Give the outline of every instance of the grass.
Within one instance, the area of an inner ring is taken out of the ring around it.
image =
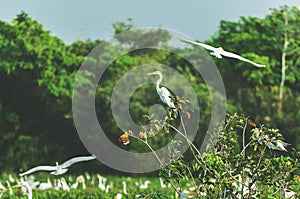
[[[47,190],[32,189],[34,199],[45,198],[49,199],[53,198],[76,199],[100,198],[105,199],[110,199],[115,197],[119,193],[123,194],[123,198],[135,198],[138,194],[140,197],[138,198],[174,198],[174,190],[168,187],[164,188],[161,187],[160,182],[158,178],[150,178],[146,177],[134,178],[129,177],[109,176],[103,176],[107,179],[106,184],[112,183],[113,187],[107,193],[99,188],[98,187],[99,182],[96,174],[88,176],[84,175],[83,174],[87,188],[83,190],[81,185],[76,189],[70,189],[70,191],[66,191],[61,189],[58,190],[54,188]],[[2,196],[3,199],[10,198],[27,198],[27,196],[22,193],[21,188],[17,188],[13,190],[13,195],[10,195],[9,191],[5,192]],[[35,181],[43,182],[47,182],[47,178],[49,178],[52,184],[60,177],[55,176],[42,174],[35,175]],[[64,177],[68,183],[68,185],[72,185],[76,180],[77,176],[67,175],[61,176]],[[0,179],[0,182],[7,188],[6,181],[10,179],[7,174],[3,174]],[[146,181],[147,179],[151,182],[147,189],[142,189],[138,186]],[[126,182],[127,188],[127,196],[123,192],[123,181]],[[12,186],[18,184],[15,182],[9,181]],[[16,179],[16,175],[13,175],[13,178]]]

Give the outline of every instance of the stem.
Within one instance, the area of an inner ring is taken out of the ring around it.
[[[243,148],[242,153],[243,151],[242,156],[243,154],[243,159],[245,159],[245,139],[246,129],[247,125],[248,117],[243,119],[245,120],[243,121],[246,121],[244,126],[243,129],[243,133],[242,137],[243,136],[242,141],[243,143],[242,142]]]
[[[249,142],[243,149],[240,154],[243,154],[243,156],[246,149],[247,147],[248,149],[248,146],[252,143]]]
[[[154,155],[160,164],[161,167],[164,168],[164,165],[161,161],[159,157],[155,151],[153,149],[148,143],[148,142],[138,138],[133,135],[129,135],[132,137],[138,140],[143,142],[143,143],[147,145],[147,146],[151,151]]]
[[[197,188],[197,186],[193,176],[189,168],[187,166],[187,171],[188,169],[189,174],[191,177],[195,188]]]
[[[174,130],[178,133],[185,138],[186,138],[186,139],[190,146],[192,146],[196,151],[201,158],[201,153],[200,152],[192,142],[181,132],[173,126],[169,124],[168,123],[168,127],[172,128]]]
[[[162,168],[164,167],[164,166],[160,159],[156,153],[152,148],[146,141],[142,140],[142,142],[144,142],[153,153],[154,154],[156,158],[159,162]]]
[[[283,95],[285,80],[286,62],[286,55],[287,57],[286,51],[288,47],[289,43],[288,38],[288,34],[286,30],[284,32],[284,40],[282,52],[281,61],[281,80],[280,84],[279,99],[279,103],[278,110],[280,114],[281,114],[283,102]],[[288,19],[285,15],[285,13],[284,12],[285,20],[285,28],[289,27],[288,26]]]
[[[259,159],[258,163],[256,167],[257,170],[259,166],[262,159],[264,152],[265,154],[266,147],[267,146],[265,146],[262,152],[262,154]]]

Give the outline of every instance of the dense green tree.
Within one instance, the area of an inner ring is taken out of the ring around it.
[[[67,46],[58,38],[51,35],[49,31],[44,30],[42,25],[36,21],[31,19],[26,13],[20,13],[11,23],[1,22],[0,31],[0,88],[1,92],[0,101],[3,112],[0,120],[6,124],[0,126],[0,134],[6,137],[2,146],[7,150],[2,150],[1,163],[1,168],[4,164],[16,165],[24,169],[33,164],[36,160],[45,161],[50,157],[55,158],[65,158],[65,155],[55,154],[55,148],[66,152],[64,154],[72,154],[75,152],[59,146],[65,143],[71,143],[75,141],[71,135],[76,133],[72,127],[72,121],[68,119],[71,112],[71,101],[72,91],[75,73],[82,59],[81,57],[67,51]],[[12,123],[16,126],[14,128],[10,127]],[[77,140],[75,143],[80,144]]]
[[[118,144],[118,138],[122,132],[115,123],[111,111],[111,96],[115,85],[124,74],[138,66],[146,64],[162,64],[173,67],[183,75],[195,89],[199,105],[201,109],[200,136],[196,138],[195,142],[200,145],[202,138],[202,133],[206,132],[211,112],[210,97],[207,86],[186,60],[172,52],[154,49],[130,50],[149,45],[166,45],[171,37],[166,31],[158,29],[145,32],[135,29],[132,20],[112,24],[117,40],[116,44],[98,40],[77,41],[67,46],[62,40],[54,36],[39,23],[31,18],[25,13],[21,13],[10,23],[0,21],[0,149],[3,154],[0,158],[0,166],[1,170],[9,169],[17,171],[21,168],[26,169],[38,163],[54,163],[58,160],[63,160],[69,156],[87,153],[78,136],[72,120],[72,100],[74,81],[77,71],[88,54],[100,44],[104,44],[105,52],[91,60],[97,64],[105,61],[125,50],[129,52],[115,59],[107,69],[99,82],[96,93],[96,110],[99,121],[114,144]],[[283,7],[279,9],[274,9],[265,18],[247,17],[241,17],[239,22],[221,21],[219,31],[207,42],[215,46],[221,46],[226,50],[235,52],[258,63],[267,64],[266,68],[259,69],[233,59],[224,58],[216,61],[225,83],[228,100],[228,111],[244,113],[251,116],[253,120],[279,128],[290,143],[300,144],[298,136],[300,116],[299,67],[300,63],[299,10],[295,7]],[[140,121],[152,105],[161,102],[157,95],[148,95],[155,92],[155,84],[139,87],[130,98],[130,113],[135,121]],[[200,49],[173,49],[182,53],[191,58],[196,54],[200,53]],[[157,135],[161,136],[158,142],[153,142],[154,148],[158,148],[166,143],[171,136]],[[90,74],[82,83],[89,85],[91,79],[95,78],[95,74]],[[134,143],[130,150],[144,150],[139,143]],[[180,87],[179,82],[174,78],[168,77],[169,81],[173,82],[174,86]],[[131,78],[142,79],[139,75]],[[132,34],[125,34],[129,29]],[[9,168],[5,165],[16,165]],[[128,79],[129,85],[134,83]],[[201,63],[205,60],[197,60]]]
[[[263,18],[249,17],[241,17],[239,22],[221,21],[220,25],[220,29],[208,43],[221,46],[227,50],[240,54],[256,62],[266,64],[268,67],[259,69],[252,67],[248,64],[229,59],[223,59],[217,62],[224,79],[229,100],[234,107],[234,111],[242,112],[251,115],[255,120],[275,126],[284,130],[288,136],[288,140],[292,141],[296,140],[299,127],[298,119],[299,115],[298,101],[299,97],[299,62],[300,58],[299,53],[300,40],[299,35],[300,13],[298,7],[289,7],[285,6],[278,9],[272,9],[270,14]],[[293,143],[300,143],[298,141]]]

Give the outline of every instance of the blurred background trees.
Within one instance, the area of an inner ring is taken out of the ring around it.
[[[0,148],[1,152],[0,161],[1,171],[13,171],[18,172],[20,168],[26,169],[39,163],[54,163],[59,160],[65,160],[71,156],[87,153],[78,136],[72,120],[72,91],[76,72],[84,59],[101,41],[80,40],[68,45],[43,28],[42,24],[32,19],[25,13],[21,13],[10,23],[0,21]],[[300,137],[298,136],[300,128],[300,85],[299,81],[300,51],[300,13],[297,7],[283,7],[279,9],[272,9],[271,13],[263,18],[249,17],[241,17],[238,22],[221,21],[219,30],[206,42],[216,47],[221,46],[226,50],[238,53],[256,62],[266,64],[268,68],[258,69],[239,61],[228,59],[215,60],[224,80],[228,100],[227,111],[231,113],[237,112],[250,116],[255,122],[264,123],[280,129],[287,141],[300,148]],[[117,144],[121,131],[114,123],[112,117],[110,109],[110,98],[114,85],[125,72],[138,65],[149,63],[160,63],[173,67],[184,75],[196,90],[201,90],[197,95],[200,104],[202,118],[199,131],[205,132],[210,115],[209,109],[210,105],[208,91],[205,84],[196,74],[185,60],[169,52],[153,50],[146,50],[142,53],[136,52],[123,55],[114,62],[105,73],[104,82],[98,87],[96,95],[96,104],[98,117],[107,118],[103,124],[112,140]],[[140,88],[129,106],[133,116],[140,117],[148,112],[149,105],[160,102],[157,96],[147,94],[151,92],[156,93],[153,86]],[[133,20],[129,19],[125,22],[116,22],[112,24],[115,34],[134,28]],[[148,35],[138,31],[135,39],[138,43],[149,41]],[[156,42],[167,42],[170,36],[162,30],[159,34],[163,40],[157,38]],[[125,38],[119,38],[120,44],[125,42],[129,49],[135,47],[136,43],[127,43]],[[112,56],[115,49],[111,45],[104,56]],[[201,138],[197,138],[194,142],[201,142]],[[193,53],[198,53],[199,49],[195,49]],[[100,167],[94,164],[94,169]]]

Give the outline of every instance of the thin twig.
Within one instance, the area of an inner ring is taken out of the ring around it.
[[[201,158],[201,153],[200,152],[192,142],[187,138],[186,137],[185,135],[173,126],[169,124],[168,125],[167,123],[168,127],[170,127],[178,133],[185,138],[186,138],[187,142],[195,149],[193,150],[197,150],[196,151]]]
[[[160,164],[161,167],[164,168],[164,165],[157,154],[153,149],[148,143],[148,142],[138,138],[136,136],[132,135],[129,135],[132,137],[138,140],[143,142],[143,143],[147,145],[147,146],[152,152]]]

